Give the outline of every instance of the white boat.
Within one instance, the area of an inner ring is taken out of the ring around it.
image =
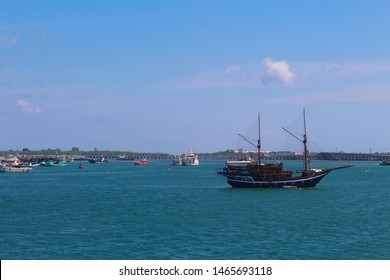
[[[180,156],[180,155],[175,156],[175,157],[172,164],[176,166],[198,166],[199,164],[199,160],[198,156],[193,153],[191,149],[189,149],[189,151],[184,156],[184,154]]]
[[[23,166],[23,164],[21,160],[16,156],[14,156],[14,157],[6,159],[5,162],[6,163],[0,164],[0,171],[1,173],[5,172],[9,172],[18,173],[28,172],[32,169],[31,167]]]
[[[193,153],[191,149],[190,148],[188,152],[182,159],[182,165],[187,166],[197,166],[199,165],[199,161],[198,156]]]
[[[21,160],[16,156],[15,156],[11,158],[7,158],[5,161],[6,166],[12,166],[16,167],[20,165],[21,164]]]
[[[181,166],[183,165],[182,158],[180,155],[176,155],[174,159],[173,158],[173,162],[172,164],[176,166]]]
[[[10,172],[19,173],[28,172],[33,168],[27,167],[18,167],[2,165],[0,167],[0,172]]]

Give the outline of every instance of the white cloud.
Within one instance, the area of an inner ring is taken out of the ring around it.
[[[18,106],[24,111],[22,112],[29,113],[41,113],[41,109],[37,106],[35,106],[23,99],[18,99],[17,102]]]
[[[241,66],[233,65],[234,66],[230,66],[224,69],[225,74],[232,75],[236,74],[243,75],[247,75],[247,71],[242,67]]]
[[[221,89],[233,89],[237,88],[246,89],[252,89],[259,88],[261,84],[280,83],[287,87],[291,87],[296,76],[297,75],[290,70],[290,65],[283,61],[275,61],[271,58],[267,58],[263,60],[264,69],[259,69],[259,63],[253,63],[245,64],[245,66],[237,65],[232,65],[225,68],[221,71],[211,71],[195,74],[190,78],[173,81],[167,81],[159,85],[158,88],[162,90],[198,90]]]
[[[19,39],[19,35],[7,36],[6,34],[2,33],[0,33],[0,46],[5,47],[12,47],[17,45]]]
[[[232,65],[223,69],[211,71],[195,74],[187,78],[175,80],[167,81],[155,87],[161,90],[189,90],[244,89],[250,90],[257,89],[266,90],[264,85],[275,84],[279,84],[283,87],[277,88],[278,92],[282,94],[287,93],[291,94],[294,88],[294,97],[301,96],[310,91],[315,97],[315,93],[322,92],[333,92],[348,87],[357,86],[370,87],[374,88],[378,85],[382,86],[388,82],[388,78],[390,74],[390,61],[325,61],[303,62],[294,62],[293,66],[294,71],[291,70],[291,65],[284,61],[276,61],[271,58],[267,58],[261,61],[261,66],[257,63],[248,63],[244,65]]]
[[[284,84],[286,86],[292,86],[295,75],[291,70],[290,72],[290,65],[284,61],[275,61],[271,58],[267,58],[263,60],[263,63],[267,69],[266,73],[263,74],[261,79],[263,84],[268,84],[272,82],[280,82]]]

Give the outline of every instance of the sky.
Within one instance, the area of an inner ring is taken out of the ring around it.
[[[317,1],[248,0],[242,1],[219,0],[111,1],[37,1],[1,0],[0,5],[0,99],[1,123],[0,150],[19,150],[26,148],[32,150],[53,149],[70,150],[73,146],[84,150],[114,150],[140,152],[185,153],[189,148],[199,153],[252,148],[246,142],[239,139],[238,132],[255,140],[257,115],[261,115],[261,138],[263,150],[278,151],[300,149],[299,144],[293,147],[282,127],[298,127],[297,120],[302,120],[302,111],[306,111],[307,132],[312,151],[377,152],[390,152],[390,1],[351,1],[339,0]]]

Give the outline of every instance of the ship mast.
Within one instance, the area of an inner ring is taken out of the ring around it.
[[[304,157],[305,171],[308,172],[311,170],[309,155],[309,153],[307,147],[307,138],[306,129],[306,125],[305,108],[303,112],[304,124],[304,133],[303,137],[304,151]]]
[[[260,166],[261,162],[261,149],[260,132],[260,113],[258,113],[258,136],[257,145],[242,135],[238,133],[238,135],[252,145],[257,148],[258,159],[258,163]]]
[[[302,143],[303,143],[304,147],[304,152],[303,156],[304,160],[304,170],[306,174],[311,170],[309,155],[308,149],[307,146],[307,138],[306,129],[306,125],[305,108],[303,112],[304,124],[304,131],[303,140],[302,140],[292,133],[286,129],[282,127],[283,131],[284,130],[296,139]]]
[[[258,141],[257,145],[258,159],[258,163],[260,166],[261,162],[261,147],[260,132],[260,113],[258,113]]]

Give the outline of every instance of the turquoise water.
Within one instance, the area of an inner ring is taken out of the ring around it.
[[[27,174],[0,174],[0,259],[332,259],[390,259],[390,167],[367,162],[355,163],[354,167],[332,172],[314,189],[303,190],[295,189],[231,189],[224,178],[216,175],[216,170],[225,164],[221,161],[202,161],[199,167],[181,167],[171,166],[169,161],[151,161],[148,166],[136,166],[129,162],[111,162],[107,164],[94,164],[84,163],[84,169],[78,169],[78,163],[74,162],[65,167],[40,167]],[[332,166],[339,163],[317,162],[314,167]],[[299,169],[296,162],[283,162],[287,168]],[[362,167],[370,171],[361,172]]]

